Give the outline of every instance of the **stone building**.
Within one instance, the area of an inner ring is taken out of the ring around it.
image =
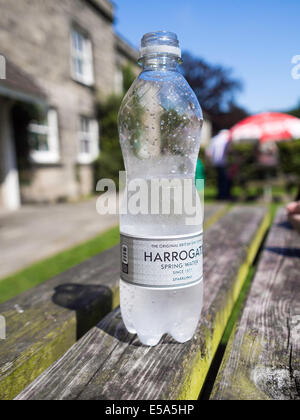
[[[101,149],[101,122],[99,127],[96,110],[97,99],[122,90],[122,67],[129,63],[135,68],[137,59],[137,52],[113,31],[114,7],[109,0],[20,0],[14,1],[0,0],[0,53],[5,59],[0,60],[0,113],[0,209],[17,209],[22,202],[48,202],[66,199],[75,199],[92,191],[94,187],[92,163],[99,154],[99,143]],[[25,153],[30,164],[24,167],[24,157]]]

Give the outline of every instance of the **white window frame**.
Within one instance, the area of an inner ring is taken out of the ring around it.
[[[123,93],[124,76],[123,73],[122,69],[119,65],[118,67],[117,65],[114,78],[114,83],[115,93],[118,94],[118,95]]]
[[[89,118],[84,116],[80,116],[79,125],[78,148],[78,163],[83,164],[90,164],[98,158],[100,150],[99,145],[99,125],[97,119]],[[81,145],[82,141],[88,141],[90,144],[90,152],[82,152]],[[82,119],[85,119],[88,124],[88,131],[82,131]]]
[[[93,50],[91,40],[87,34],[76,26],[72,28],[71,35],[71,75],[74,80],[87,86],[92,86],[94,83]],[[78,72],[76,64],[76,60],[80,60],[82,63],[82,69],[83,73]],[[80,38],[82,47],[82,51],[75,47],[77,37],[77,43]]]
[[[54,109],[49,109],[47,113],[47,124],[41,124],[34,122],[30,124],[28,129],[30,133],[42,134],[47,136],[48,150],[30,150],[30,158],[32,162],[40,164],[55,164],[60,161],[59,140],[58,117],[57,111]]]

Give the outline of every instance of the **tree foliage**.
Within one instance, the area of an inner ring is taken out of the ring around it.
[[[292,175],[297,176],[300,180],[300,138],[299,140],[295,140],[282,142],[278,143],[280,162],[281,171],[286,175]]]
[[[298,105],[293,109],[288,112],[289,114],[294,116],[298,118],[300,118],[300,101],[299,99]]]
[[[213,65],[208,63],[202,59],[194,56],[187,52],[183,53],[183,74],[194,91],[202,106],[205,111],[212,115],[218,115],[229,111],[234,101],[234,96],[242,87],[241,82],[231,77],[232,70],[223,67],[219,65]]]
[[[217,65],[212,65],[199,58],[195,57],[188,53],[184,53],[182,71],[188,82],[195,92],[203,108],[210,116],[212,120],[215,132],[223,128],[229,128],[236,123],[248,115],[245,111],[237,106],[234,102],[235,95],[241,88],[241,83],[231,77],[231,70]],[[95,176],[96,180],[103,178],[112,178],[118,186],[118,175],[119,171],[124,169],[123,160],[119,140],[117,121],[118,112],[122,101],[123,95],[118,96],[112,95],[104,101],[99,102],[99,117],[101,129],[101,143],[100,147],[101,153],[99,158],[95,163]],[[123,77],[124,93],[128,90],[135,79],[135,75],[130,65],[123,67]],[[166,139],[166,143],[170,140]]]
[[[123,92],[125,93],[128,91],[132,84],[135,79],[135,74],[130,64],[128,64],[124,66],[122,70],[123,74]]]
[[[99,179],[107,178],[114,180],[117,186],[119,185],[119,171],[124,170],[124,165],[122,153],[119,141],[118,126],[118,114],[124,94],[129,89],[135,78],[135,76],[130,65],[128,65],[123,68],[123,93],[119,95],[111,95],[104,100],[98,102],[98,116],[100,123],[101,130],[100,149],[100,155],[94,164],[95,185]]]
[[[249,115],[246,110],[235,104],[235,94],[242,89],[242,85],[240,81],[234,79],[231,75],[232,71],[219,65],[212,65],[200,58],[194,56],[186,52],[183,55],[183,74],[194,91],[204,111],[208,113],[212,123],[214,133],[218,132],[222,129],[229,129],[234,125]]]

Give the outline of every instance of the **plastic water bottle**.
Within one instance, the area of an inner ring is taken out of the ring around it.
[[[202,253],[203,221],[201,217],[196,218],[196,222],[190,224],[186,222],[187,215],[184,211],[180,214],[174,210],[176,203],[171,199],[171,209],[169,214],[160,211],[121,214],[120,226],[121,232],[121,267],[120,296],[122,317],[129,332],[137,335],[143,344],[151,346],[157,345],[164,334],[168,333],[177,341],[183,343],[193,338],[201,313],[203,297],[203,257]],[[203,121],[202,112],[196,96],[179,70],[181,59],[181,52],[176,34],[162,31],[146,34],[142,39],[139,62],[142,66],[142,71],[124,98],[119,115],[119,125],[120,141],[125,162],[127,187],[134,179],[144,180],[147,186],[155,185],[155,180],[166,179],[191,180],[193,196],[197,207],[201,205],[195,186],[195,173],[200,144],[201,129]],[[135,193],[126,191],[125,198],[125,206]],[[154,206],[162,204],[161,194]]]

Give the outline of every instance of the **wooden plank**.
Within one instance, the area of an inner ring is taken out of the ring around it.
[[[224,204],[211,204],[205,206],[205,212],[204,229],[207,229],[220,219],[221,217],[225,215],[229,208],[229,206]]]
[[[54,362],[60,357],[84,334],[113,309],[119,305],[119,245],[111,250],[107,251],[37,287],[28,291],[4,304],[0,305],[0,314],[5,317],[7,326],[7,339],[0,342],[0,399],[12,399]],[[227,208],[223,205],[206,206],[206,220],[210,223],[217,217],[221,216]]]
[[[232,210],[208,230],[205,236],[205,295],[202,319],[193,340],[184,344],[175,343],[169,336],[165,336],[159,345],[153,348],[142,346],[135,337],[127,333],[121,318],[119,308],[110,314],[99,324],[88,333],[63,356],[22,393],[16,398],[20,400],[93,399],[128,400],[145,399],[196,399],[199,394],[214,355],[222,336],[232,309],[247,275],[248,269],[256,254],[269,223],[269,215],[265,208],[246,207],[232,208]]]
[[[5,317],[7,328],[7,339],[0,342],[0,399],[12,399],[26,386],[63,354],[87,331],[114,308],[118,305],[118,289],[119,267],[114,263],[119,257],[119,249],[115,247],[70,270],[0,306],[0,314]]]
[[[212,393],[212,400],[300,400],[300,260],[299,235],[287,224],[285,210],[281,209],[278,213],[264,249],[253,284],[240,321],[232,337]]]

